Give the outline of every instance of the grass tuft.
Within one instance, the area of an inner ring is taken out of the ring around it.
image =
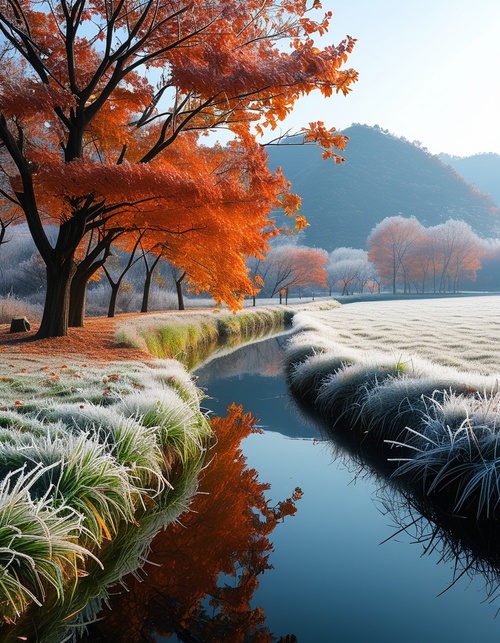
[[[13,369],[9,377],[0,379],[0,394],[3,402],[0,417],[0,632],[57,643],[67,636],[69,627],[81,627],[107,596],[107,586],[143,565],[152,537],[185,510],[196,487],[198,474],[203,466],[211,434],[207,419],[200,409],[201,394],[185,369],[178,362],[165,360],[150,368],[139,363],[111,365],[106,370],[89,367],[83,370],[61,367],[56,375],[67,394],[44,398],[46,369]]]
[[[299,332],[293,337],[285,357],[285,367],[289,386],[297,402],[309,414],[318,419],[334,438],[356,455],[431,501],[443,511],[480,521],[497,520],[500,516],[500,396],[496,377],[465,373],[430,362],[416,355],[390,354],[339,343],[337,330],[301,313],[297,315],[294,323]]]

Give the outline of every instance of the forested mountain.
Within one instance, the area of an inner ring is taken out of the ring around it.
[[[500,207],[500,155],[492,153],[484,153],[466,157],[451,156],[446,154],[440,154],[439,157],[443,163],[447,164],[454,168],[466,181],[474,185],[483,193],[491,195],[496,205]]]
[[[385,217],[400,214],[404,216],[414,215],[425,227],[442,223],[451,218],[464,220],[482,237],[497,236],[500,229],[500,214],[491,198],[478,192],[451,168],[417,145],[396,137],[377,127],[355,125],[343,131],[351,139],[343,155],[346,160],[340,165],[322,159],[320,150],[313,145],[287,144],[268,147],[270,168],[281,166],[286,176],[292,183],[293,190],[303,198],[302,210],[311,225],[300,236],[301,243],[330,250],[342,246],[364,248],[370,231]],[[295,137],[290,143],[301,141]]]

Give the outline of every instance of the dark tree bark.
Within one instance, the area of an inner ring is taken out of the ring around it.
[[[107,316],[112,319],[115,315],[117,298],[119,289],[121,284],[122,278],[120,278],[117,282],[113,282],[110,278],[109,274],[106,272],[111,288],[111,294],[108,307],[108,311]]]
[[[177,294],[178,300],[178,309],[181,310],[185,310],[185,308],[182,287],[182,282],[185,277],[186,273],[187,272],[183,272],[181,276],[175,280]]]
[[[56,261],[46,264],[46,270],[47,282],[44,309],[42,319],[38,330],[36,334],[36,338],[46,338],[63,336],[67,336],[68,332],[70,293],[71,283],[76,270],[76,266],[72,256],[63,261],[58,262]]]
[[[104,264],[103,269],[110,284],[111,288],[111,295],[108,308],[108,317],[111,318],[115,316],[117,298],[120,286],[125,276],[130,269],[139,259],[134,257],[143,235],[143,233],[141,233],[135,243],[125,266],[116,281],[112,277]]]
[[[153,273],[162,255],[157,255],[154,260],[151,266],[148,265],[146,254],[148,253],[144,253],[143,257],[145,265],[146,275],[144,285],[142,303],[140,312],[143,313],[148,312],[150,290],[152,281]]]
[[[110,254],[112,242],[123,232],[119,229],[113,229],[99,239],[97,243],[87,251],[85,258],[78,265],[71,284],[70,295],[69,327],[83,327],[84,323],[87,289],[88,283],[97,270],[103,266]]]

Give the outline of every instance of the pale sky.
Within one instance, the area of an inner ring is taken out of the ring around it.
[[[482,152],[500,153],[500,0],[322,0],[323,9],[333,11],[329,33],[316,44],[336,44],[348,34],[358,39],[347,66],[355,68],[361,76],[349,96],[337,95],[327,101],[316,93],[301,101],[287,122],[288,126],[299,128],[310,121],[323,120],[326,125],[343,129],[354,123],[378,125],[396,135],[419,141],[433,154],[443,152],[460,156],[466,156]]]

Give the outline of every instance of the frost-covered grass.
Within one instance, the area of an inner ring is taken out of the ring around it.
[[[326,313],[317,312],[311,313],[311,317],[325,324],[338,342],[354,348],[371,351],[377,349],[392,353],[397,359],[401,353],[404,360],[415,353],[434,362],[468,372],[488,374],[500,373],[500,296],[475,296],[437,299],[418,299],[352,303]]]
[[[400,302],[384,302],[350,305],[329,313],[299,313],[294,320],[295,333],[288,348],[285,361],[289,385],[299,404],[356,457],[429,499],[441,510],[480,522],[500,518],[500,396],[497,369],[499,355],[497,310],[500,298],[485,298]],[[461,346],[462,354],[451,348]],[[483,362],[483,352],[489,359]]]
[[[191,369],[219,348],[236,345],[244,341],[258,338],[266,334],[280,331],[290,322],[293,312],[281,306],[271,308],[260,308],[253,310],[243,310],[235,314],[221,312],[203,311],[185,314],[166,314],[150,315],[146,318],[136,317],[121,323],[115,338],[116,343],[146,351],[158,358],[175,358]]]
[[[179,516],[193,494],[211,434],[205,415],[200,411],[200,394],[186,370],[175,360],[159,361],[148,367],[138,363],[113,364],[106,368],[61,366],[48,372],[42,362],[31,358],[24,367],[4,364],[0,385],[0,529],[0,633],[3,640],[38,640],[58,642],[97,612],[109,586],[142,564],[153,534]]]

